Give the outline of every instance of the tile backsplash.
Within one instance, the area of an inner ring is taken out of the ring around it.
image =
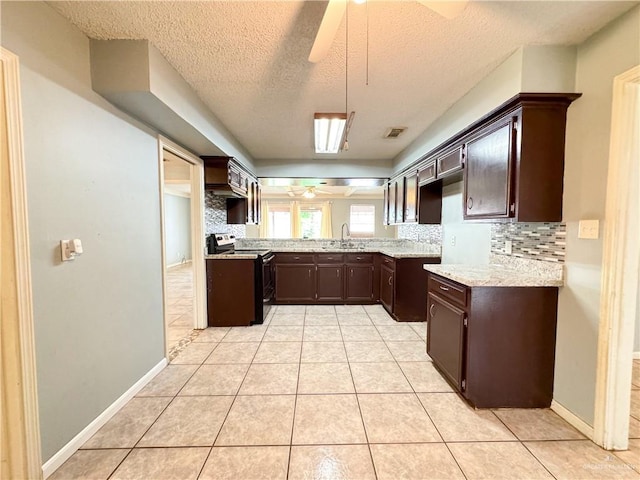
[[[418,242],[423,242],[429,244],[435,244],[440,245],[442,242],[442,225],[411,224],[401,224],[397,226],[397,238],[410,240]]]
[[[215,195],[210,191],[205,191],[205,209],[204,213],[205,219],[205,226],[206,234],[217,233],[228,233],[233,234],[238,238],[246,238],[246,225],[240,224],[227,224],[226,197]]]
[[[510,239],[512,243],[512,251],[511,256],[553,262],[564,263],[566,243],[566,224],[562,223],[500,223],[491,225],[491,253],[505,256],[505,242]]]

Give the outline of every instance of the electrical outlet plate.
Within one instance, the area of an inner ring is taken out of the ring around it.
[[[583,239],[599,239],[599,220],[580,220],[579,225],[578,238]]]

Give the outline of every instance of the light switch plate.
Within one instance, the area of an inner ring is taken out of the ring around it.
[[[512,242],[511,240],[507,240],[505,241],[504,252],[506,254],[512,254],[512,246],[513,248]]]
[[[599,220],[580,220],[579,225],[578,238],[583,239],[599,239]]]

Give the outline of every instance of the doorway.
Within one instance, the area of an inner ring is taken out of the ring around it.
[[[594,441],[606,449],[627,450],[629,440],[630,402],[632,379],[633,345],[638,303],[640,196],[638,159],[640,155],[640,65],[614,78],[611,136],[606,201],[601,299],[594,432]]]
[[[162,221],[163,278],[164,300],[165,349],[166,357],[170,361],[198,335],[197,329],[206,328],[206,299],[204,293],[204,265],[203,204],[203,166],[202,161],[161,136],[160,141],[160,186]]]

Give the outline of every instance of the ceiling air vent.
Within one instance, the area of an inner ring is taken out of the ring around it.
[[[385,138],[393,139],[397,138],[403,133],[406,131],[407,127],[391,127],[385,132],[384,137]]]

